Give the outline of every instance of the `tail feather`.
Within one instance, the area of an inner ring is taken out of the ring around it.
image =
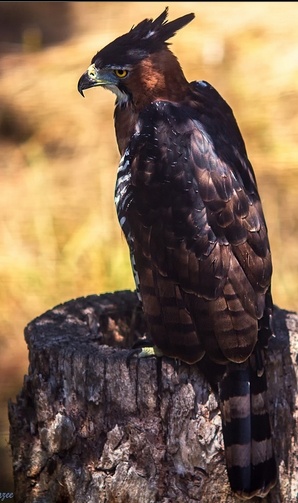
[[[229,364],[220,384],[220,398],[226,459],[228,475],[232,490],[242,499],[249,499],[254,496],[265,497],[276,482],[277,472],[272,443],[270,420],[267,403],[267,384],[265,370],[261,373],[251,365],[251,360],[240,364]]]

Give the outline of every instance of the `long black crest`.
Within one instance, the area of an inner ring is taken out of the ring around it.
[[[168,11],[168,6],[156,19],[145,19],[132,28],[129,32],[117,38],[101,50],[93,57],[92,62],[104,66],[112,62],[121,64],[126,62],[126,58],[130,63],[143,58],[147,55],[161,50],[167,45],[167,40],[175,35],[177,31],[194,19],[195,15],[193,13],[187,14],[170,22],[167,21]]]
[[[167,21],[168,11],[168,6],[155,20],[151,19],[146,19],[141,22],[136,26],[132,28],[128,35],[142,42],[146,41],[151,43],[153,42],[161,44],[165,43],[167,40],[175,35],[177,31],[193,20],[195,16],[193,13],[187,14],[170,22]]]

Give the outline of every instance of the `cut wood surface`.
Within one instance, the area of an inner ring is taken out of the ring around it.
[[[139,358],[129,350],[145,333],[145,325],[135,292],[120,291],[108,294],[94,295],[69,301],[56,307],[33,320],[24,330],[29,352],[29,368],[21,390],[15,401],[9,403],[10,441],[12,452],[16,503],[169,503],[220,502],[227,503],[240,501],[230,491],[226,473],[221,427],[221,420],[217,399],[196,364],[191,366],[167,358]],[[269,394],[275,449],[279,467],[279,483],[263,501],[274,503],[298,503],[297,388],[298,315],[275,307],[274,326],[275,337],[271,338],[266,357]],[[261,502],[256,497],[252,502]]]

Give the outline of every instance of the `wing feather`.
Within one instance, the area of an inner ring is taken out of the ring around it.
[[[129,160],[131,175],[131,202],[127,210],[127,217],[134,240],[138,244],[135,253],[137,268],[142,269],[142,257],[146,257],[147,265],[152,272],[153,289],[161,305],[164,292],[175,297],[174,306],[182,300],[196,330],[198,342],[217,362],[226,359],[239,362],[246,359],[250,354],[257,340],[258,322],[264,315],[265,295],[270,286],[271,274],[271,258],[266,226],[253,170],[247,158],[244,143],[230,109],[213,89],[195,84],[195,91],[188,103],[183,105],[160,101],[151,104],[140,116],[137,131],[129,145]],[[200,113],[209,104],[212,108],[212,122],[206,113]],[[171,325],[164,308],[160,314],[165,325]],[[150,310],[150,300],[143,292],[145,312]],[[156,330],[157,345],[166,346]],[[230,142],[225,142],[226,130],[230,135]],[[213,127],[219,134],[214,134]]]

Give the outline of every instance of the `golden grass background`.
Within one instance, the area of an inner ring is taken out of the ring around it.
[[[232,107],[243,135],[257,177],[270,237],[274,265],[273,286],[274,301],[280,307],[290,310],[298,309],[298,265],[297,255],[298,215],[297,207],[298,187],[298,3],[291,2],[0,2],[0,215],[0,348],[0,404],[0,445],[3,467],[0,482],[0,491],[9,490],[2,482],[11,474],[8,443],[7,400],[16,396],[28,367],[27,350],[23,336],[24,326],[34,318],[55,305],[76,297],[134,287],[129,262],[127,248],[116,217],[113,198],[116,173],[119,157],[114,136],[113,119],[114,95],[99,88],[86,91],[84,100],[77,91],[77,82],[98,50],[146,17],[157,17],[168,4],[170,20],[189,12],[195,12],[196,18],[172,39],[172,49],[178,57],[188,80],[207,80],[219,91]],[[11,22],[17,37],[11,41],[11,32],[5,32],[5,22]],[[20,9],[26,9],[26,17]]]

